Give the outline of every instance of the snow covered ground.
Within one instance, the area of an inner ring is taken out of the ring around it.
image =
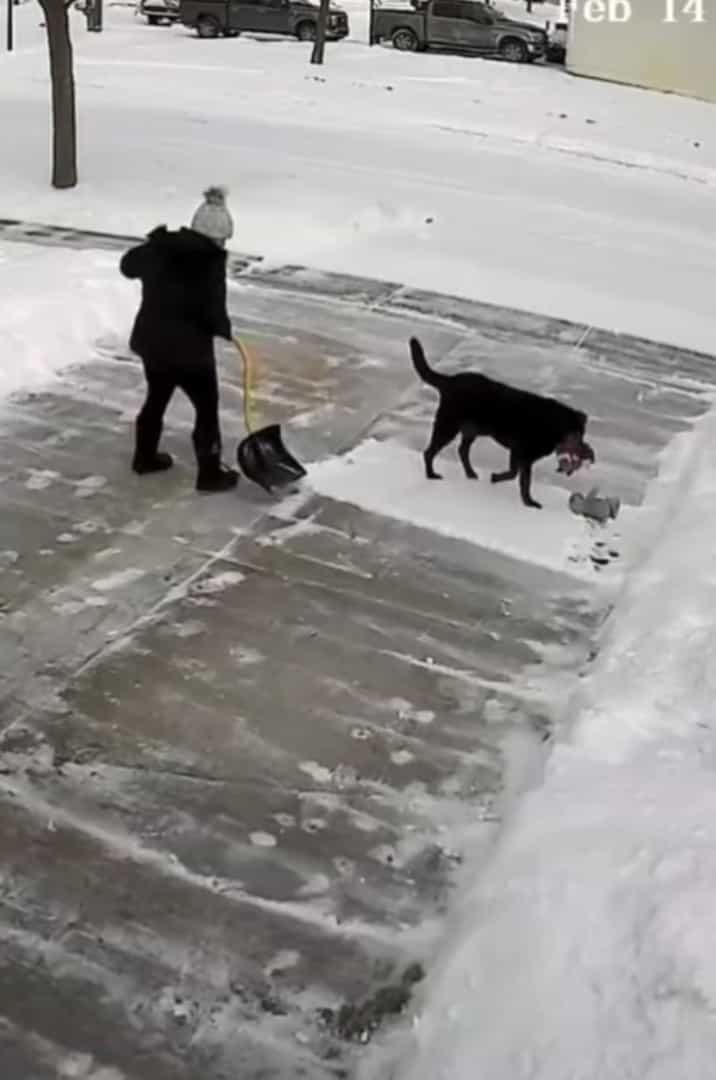
[[[2,318],[0,322],[0,398],[20,389],[27,389],[46,382],[49,376],[72,364],[85,362],[90,349],[99,339],[108,342],[125,342],[136,302],[135,294],[118,275],[116,254],[101,252],[78,252],[61,249],[39,250],[31,245],[13,243],[0,246],[0,295],[2,299]]]
[[[629,560],[629,532],[635,532],[629,509],[622,513],[618,526],[593,528],[585,519],[565,512],[565,487],[549,484],[551,464],[543,463],[539,479],[539,497],[543,506],[537,523],[525,530],[524,511],[513,484],[491,487],[484,479],[479,489],[479,499],[465,498],[465,479],[460,465],[447,451],[439,464],[443,483],[425,484],[423,457],[416,451],[397,442],[369,439],[344,456],[322,460],[311,467],[309,477],[313,491],[382,515],[409,522],[442,535],[460,539],[527,562],[594,581],[596,572],[589,558],[595,539],[607,546],[612,534],[618,531],[619,539],[614,541],[623,563]],[[571,480],[573,490],[589,491],[588,468]],[[475,460],[485,452],[481,446],[475,455]],[[627,531],[627,547],[620,537]],[[486,477],[483,461],[478,470]]]
[[[701,103],[570,79],[560,70],[368,49],[358,40],[330,48],[324,69],[309,68],[306,48],[293,42],[239,41],[199,42],[178,29],[150,30],[123,9],[110,9],[107,33],[88,36],[76,15],[82,186],[70,193],[47,188],[47,66],[34,5],[17,8],[19,52],[0,61],[0,129],[13,135],[0,163],[3,215],[138,233],[159,221],[186,222],[204,183],[223,180],[232,188],[239,248],[284,261],[375,276],[549,313],[711,351],[716,334],[712,283],[716,275],[714,109]],[[467,859],[460,905],[427,984],[414,1027],[396,1039],[399,1080],[676,1080],[711,1080],[716,1070],[715,841],[712,649],[715,643],[716,421],[712,415],[672,453],[651,498],[653,552],[634,572],[604,635],[601,654],[571,702],[544,775],[511,811],[493,855],[477,876]],[[113,293],[113,257],[44,253],[30,263],[15,246],[0,268],[4,320],[0,341],[37,376],[71,360],[100,325],[111,334],[128,318],[125,296]],[[25,376],[3,370],[1,389],[16,389]]]
[[[201,42],[181,28],[148,28],[128,8],[110,7],[104,34],[87,34],[81,15],[73,14],[77,60],[81,185],[63,194],[49,189],[47,63],[35,4],[17,7],[17,52],[0,63],[0,128],[13,133],[12,150],[0,160],[0,188],[4,215],[139,233],[165,218],[171,225],[188,220],[207,181],[228,184],[237,221],[236,247],[279,261],[373,276],[515,306],[707,349],[716,335],[711,283],[716,273],[713,191],[716,161],[712,108],[703,103],[574,79],[560,69],[436,55],[405,55],[350,40],[329,47],[324,68],[310,67],[307,47],[296,42],[242,39]],[[358,5],[351,5],[351,16],[358,27]]]

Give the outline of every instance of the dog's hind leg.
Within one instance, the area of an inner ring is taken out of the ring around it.
[[[430,441],[423,455],[425,464],[426,476],[430,479],[443,479],[434,471],[433,464],[435,458],[456,436],[460,430],[460,422],[452,417],[448,410],[444,409],[441,404],[436,414]]]
[[[541,509],[542,505],[531,497],[531,489],[532,462],[520,463],[519,474],[519,482],[520,492],[523,504],[527,507]]]
[[[468,427],[462,429],[462,437],[459,445],[458,452],[465,474],[468,479],[478,479],[478,474],[471,465],[470,456],[470,451],[478,433],[474,428]]]
[[[512,480],[517,477],[519,469],[519,464],[516,452],[513,449],[510,453],[509,468],[502,472],[496,472],[491,474],[491,483],[500,483]]]

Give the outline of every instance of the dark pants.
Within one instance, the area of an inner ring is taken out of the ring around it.
[[[193,443],[198,463],[221,455],[221,437],[218,413],[218,385],[215,361],[213,357],[204,358],[193,367],[171,366],[143,357],[147,386],[147,396],[136,421],[136,455],[145,460],[151,459],[157,452],[161,436],[164,415],[175,389],[180,388],[191,401],[196,413],[193,434]]]

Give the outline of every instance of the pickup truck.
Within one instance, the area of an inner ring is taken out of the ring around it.
[[[557,21],[552,29],[548,26],[548,42],[546,56],[547,60],[555,63],[562,64],[566,62],[567,45],[568,37],[568,23],[565,21]]]
[[[150,25],[172,25],[179,17],[179,0],[138,0],[135,13],[144,17]]]
[[[319,10],[319,6],[304,0],[179,0],[179,21],[185,26],[195,29],[200,37],[209,38],[221,36],[232,37],[245,31],[289,36],[293,36],[303,41],[315,41]],[[339,8],[331,5],[326,30],[326,40],[335,41],[347,37],[349,33],[348,16]]]
[[[413,0],[411,7],[375,7],[370,37],[373,44],[389,39],[395,48],[404,51],[435,49],[456,53],[498,56],[513,62],[529,62],[544,56],[547,48],[547,38],[544,30],[534,24],[513,20],[500,12],[498,8],[475,0]]]

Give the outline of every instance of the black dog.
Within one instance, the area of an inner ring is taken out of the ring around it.
[[[509,386],[478,373],[442,374],[430,369],[420,342],[412,337],[410,347],[413,364],[421,379],[440,393],[440,401],[435,417],[430,442],[423,455],[428,479],[441,479],[432,466],[436,455],[461,433],[458,452],[467,478],[478,479],[470,461],[470,449],[477,436],[489,436],[509,451],[509,469],[491,475],[492,483],[498,483],[519,477],[520,492],[524,506],[542,508],[531,496],[531,474],[534,463],[554,452],[571,462],[564,471],[572,471],[584,461],[595,461],[594,451],[583,439],[588,416],[555,400]]]

